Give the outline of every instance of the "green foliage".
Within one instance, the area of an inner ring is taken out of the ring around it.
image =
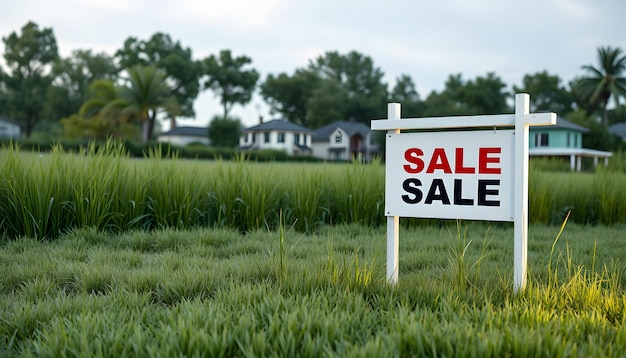
[[[412,118],[422,117],[425,109],[424,101],[421,100],[414,83],[411,77],[405,74],[403,74],[396,78],[396,82],[390,94],[390,102],[401,103],[402,112],[402,116],[407,118],[414,117]]]
[[[386,113],[386,104],[388,95],[386,84],[382,81],[384,74],[382,70],[375,66],[371,58],[356,51],[351,51],[344,55],[334,51],[329,51],[309,63],[308,70],[313,71],[323,80],[316,89],[308,105],[307,117],[312,128],[317,128],[336,120],[348,120],[353,119],[360,122],[369,124],[370,120],[374,118],[383,118]]]
[[[621,104],[608,111],[609,123],[612,124],[623,122],[626,122],[626,105],[622,104]]]
[[[93,54],[91,50],[75,50],[70,57],[57,59],[54,63],[52,70],[53,81],[51,85],[48,89],[43,118],[52,121],[57,121],[62,118],[78,113],[83,103],[87,101],[89,94],[90,85],[97,80],[114,80],[119,70],[114,62],[112,57],[104,53]]]
[[[211,89],[220,100],[223,110],[223,118],[227,118],[233,106],[237,104],[244,105],[250,101],[259,77],[259,73],[254,69],[244,69],[244,67],[251,64],[252,60],[246,56],[233,57],[230,50],[221,50],[219,56],[212,55],[204,59],[203,64],[204,68],[204,72],[208,77],[204,84],[205,88]]]
[[[626,97],[626,55],[622,54],[621,48],[613,48],[609,46],[598,48],[598,68],[591,65],[586,65],[582,67],[586,72],[586,76],[577,80],[575,84],[583,100],[587,101],[591,106],[600,106],[602,113],[602,124],[606,129],[608,126],[608,104],[611,97],[618,105],[621,97]]]
[[[278,75],[269,74],[266,79],[260,86],[260,92],[265,101],[270,107],[270,112],[273,114],[279,113],[286,119],[291,122],[307,127],[311,127],[308,115],[308,104],[315,90],[320,84],[321,79],[315,72],[304,69],[296,69],[292,77],[282,72]]]
[[[608,166],[605,167],[606,170],[624,173],[626,173],[626,148],[614,151],[612,156],[609,161]]]
[[[590,115],[584,110],[576,110],[578,111],[571,112],[567,118],[573,122],[589,129],[589,132],[583,133],[582,140],[585,148],[603,150],[614,150],[620,145],[621,139],[609,132],[607,128],[597,120],[597,117]]]
[[[157,32],[147,40],[140,40],[134,37],[130,37],[125,40],[122,48],[115,52],[115,56],[119,61],[121,67],[127,69],[137,66],[153,66],[164,72],[170,87],[170,95],[175,97],[180,106],[180,114],[187,117],[194,117],[193,104],[199,93],[200,88],[199,81],[202,71],[201,64],[193,59],[192,50],[181,45],[179,41],[174,42],[168,34]]]
[[[110,137],[133,139],[138,139],[140,136],[140,129],[135,123],[121,123],[115,119],[105,117],[99,115],[86,119],[78,115],[73,115],[69,117],[61,119],[61,123],[64,129],[64,137],[74,140],[78,139],[105,140]]]
[[[510,108],[507,104],[507,94],[504,90],[506,86],[498,76],[494,72],[490,72],[484,77],[479,76],[473,80],[465,81],[460,74],[454,75],[450,75],[445,84],[445,88],[442,92],[438,93],[434,91],[428,96],[425,102],[426,109],[423,116],[473,115],[484,114],[498,114],[510,112]]]
[[[241,128],[241,121],[237,118],[224,118],[220,116],[215,116],[208,125],[208,136],[212,146],[232,148],[238,146]]]
[[[6,90],[6,103],[9,109],[8,114],[23,124],[26,136],[30,136],[32,130],[41,118],[47,93],[52,77],[48,72],[48,68],[58,57],[57,43],[53,31],[49,28],[39,29],[38,25],[33,22],[29,22],[22,27],[20,36],[14,32],[2,38],[5,45],[4,59],[9,69],[9,73],[4,73],[0,79]]]
[[[171,90],[167,83],[165,73],[153,66],[136,66],[127,70],[128,77],[126,86],[118,87],[117,94],[119,99],[108,104],[107,107],[112,107],[119,110],[122,115],[137,119],[142,123],[142,140],[147,143],[152,137],[153,131],[158,113],[163,112],[170,116],[175,116],[180,114],[180,107],[175,97],[171,96]]]
[[[521,87],[513,86],[514,93],[529,93],[531,102],[530,112],[554,112],[561,116],[565,116],[572,111],[572,106],[574,101],[572,96],[568,90],[561,84],[561,80],[558,75],[550,75],[547,71],[543,71],[530,75],[525,75],[523,79]]]
[[[330,51],[310,62],[308,67],[297,69],[292,76],[282,73],[277,76],[269,75],[261,86],[261,95],[269,103],[272,113],[279,113],[290,121],[311,128],[318,128],[333,121],[353,119],[357,121],[369,124],[370,119],[384,117],[387,99],[387,85],[382,81],[384,73],[375,66],[371,58],[355,51],[345,54],[341,54],[335,51]]]

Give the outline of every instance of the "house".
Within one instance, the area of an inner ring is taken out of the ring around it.
[[[609,132],[621,138],[622,141],[626,141],[626,122],[619,122],[621,123],[616,123],[610,126],[609,127]]]
[[[21,127],[19,123],[5,116],[0,115],[0,139],[10,138],[11,139],[21,139]]]
[[[265,122],[260,119],[261,123],[255,126],[243,129],[240,136],[239,147],[242,150],[249,150],[270,149],[283,150],[289,155],[308,155],[312,154],[311,145],[312,130],[306,128],[282,119],[276,119]]]
[[[208,136],[208,127],[200,127],[183,126],[177,127],[169,131],[162,133],[158,135],[158,142],[165,142],[176,145],[183,146],[193,142],[194,143],[200,143],[204,144],[209,145],[210,143]]]
[[[362,123],[351,121],[336,121],[320,128],[314,131],[312,138],[312,142],[313,156],[328,160],[351,160],[359,155],[366,161],[370,161],[374,155],[380,152],[379,147],[374,140],[374,135],[369,126]]]
[[[569,158],[571,170],[581,171],[581,163],[583,157],[592,157],[596,166],[600,158],[604,160],[605,165],[608,164],[608,160],[612,153],[610,152],[591,149],[587,149],[582,146],[582,134],[590,131],[588,129],[568,121],[561,117],[557,117],[557,122],[555,126],[535,127],[530,127],[529,134],[529,157],[562,157]]]

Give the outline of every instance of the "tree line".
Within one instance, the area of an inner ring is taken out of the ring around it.
[[[369,119],[386,117],[386,102],[400,102],[403,106],[403,117],[418,117],[507,113],[512,111],[513,93],[524,92],[531,94],[531,111],[552,111],[591,130],[584,142],[588,148],[613,149],[618,143],[606,130],[611,123],[626,122],[626,107],[620,101],[626,97],[626,57],[620,48],[602,47],[598,48],[598,63],[581,66],[581,75],[566,83],[558,76],[545,71],[525,75],[520,85],[509,88],[496,73],[490,72],[472,79],[465,79],[462,74],[450,74],[442,91],[432,91],[423,98],[417,91],[414,80],[407,74],[398,75],[392,87],[383,80],[384,73],[369,56],[355,51],[344,53],[329,51],[290,73],[268,74],[263,80],[247,55],[234,55],[228,48],[202,59],[194,59],[192,50],[159,31],[146,40],[130,36],[113,55],[81,49],[64,58],[59,56],[56,39],[52,28],[40,28],[35,22],[28,22],[20,30],[3,37],[5,68],[0,67],[0,113],[21,123],[27,137],[37,130],[49,132],[51,128],[63,128],[63,135],[72,138],[104,138],[111,136],[148,140],[153,137],[157,120],[169,120],[174,127],[178,117],[195,117],[193,105],[201,91],[211,91],[220,101],[222,113],[213,118],[209,126],[214,128],[214,143],[224,144],[225,128],[239,128],[239,119],[231,117],[232,107],[248,104],[257,90],[274,115],[278,115],[292,122],[314,129],[336,120],[355,120],[369,124]]]

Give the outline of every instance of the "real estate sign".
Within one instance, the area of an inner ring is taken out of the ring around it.
[[[513,154],[514,134],[513,130],[483,130],[479,131],[456,131],[394,134],[387,134],[387,142],[385,208],[385,213],[389,216],[479,220],[513,221]]]
[[[529,114],[529,94],[517,94],[515,98],[515,114],[480,116],[464,116],[429,118],[400,118],[400,103],[389,103],[387,120],[374,120],[371,124],[372,130],[387,130],[385,204],[385,214],[387,218],[387,277],[389,282],[396,283],[398,279],[399,233],[399,217],[406,217],[502,221],[512,221],[514,225],[514,289],[517,293],[525,287],[527,260],[528,191],[528,134],[530,126],[556,125],[556,113]]]

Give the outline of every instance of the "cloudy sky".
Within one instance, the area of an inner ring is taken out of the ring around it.
[[[0,35],[4,37],[31,21],[54,30],[61,56],[66,56],[76,49],[90,49],[111,54],[130,36],[147,39],[156,32],[164,32],[193,50],[194,57],[199,59],[228,48],[236,55],[250,56],[263,81],[267,74],[292,73],[326,51],[334,50],[344,53],[355,50],[371,57],[376,65],[385,73],[385,80],[391,87],[399,74],[407,74],[412,77],[422,98],[433,90],[441,90],[450,74],[462,73],[466,80],[494,72],[510,87],[520,84],[523,76],[545,70],[567,82],[582,73],[581,65],[596,63],[597,48],[601,46],[620,47],[626,51],[626,0],[389,0],[385,1],[361,0],[130,0],[22,0],[18,1],[2,0],[0,18]],[[195,104],[197,119],[184,124],[205,125],[213,115],[220,112],[217,99],[208,91],[200,95]],[[270,117],[267,107],[257,95],[246,108],[236,107],[234,114],[240,116],[245,124],[254,124],[259,116]]]

